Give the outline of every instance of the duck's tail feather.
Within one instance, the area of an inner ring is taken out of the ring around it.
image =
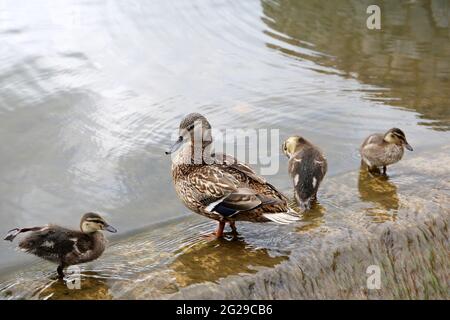
[[[273,222],[280,224],[288,224],[299,221],[300,219],[296,213],[292,211],[288,211],[290,212],[269,213],[264,213],[263,216]]]

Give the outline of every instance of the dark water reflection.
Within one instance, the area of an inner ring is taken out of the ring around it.
[[[373,175],[366,170],[368,169],[360,169],[358,181],[358,187],[359,197],[361,201],[370,203],[372,206],[367,209],[367,215],[373,217],[373,222],[382,222],[390,220],[394,221],[400,204],[399,197],[397,193],[397,187],[394,182],[390,181],[388,176],[380,175]]]
[[[315,61],[319,65],[336,68],[340,75],[383,88],[384,90],[362,89],[367,99],[418,111],[421,115],[421,123],[438,130],[450,130],[450,124],[450,2],[446,0],[392,1],[381,1],[339,0],[335,1],[319,0],[298,1],[294,0],[270,0],[262,2],[264,16],[263,21],[269,26],[265,32],[281,42],[266,44],[271,48],[298,59]],[[379,4],[382,15],[382,27],[380,31],[366,29],[366,8],[372,4]]]
[[[289,252],[284,253],[284,255],[275,255],[264,248],[253,248],[246,243],[244,238],[240,237],[229,240],[223,239],[206,242],[199,242],[192,246],[183,248],[178,254],[177,258],[168,267],[172,269],[175,273],[176,280],[180,287],[184,287],[196,283],[202,283],[206,281],[214,281],[233,275],[237,275],[245,273],[255,273],[263,267],[272,267],[288,259]]]
[[[375,176],[371,174],[365,169],[361,169],[359,175],[358,185],[358,189],[360,196],[360,200],[367,202],[371,202],[378,205],[386,210],[397,210],[399,207],[399,200],[395,183],[390,181],[388,176]]]

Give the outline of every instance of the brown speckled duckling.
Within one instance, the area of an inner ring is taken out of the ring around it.
[[[289,159],[288,170],[294,184],[294,193],[295,199],[299,207],[304,210],[309,210],[316,199],[318,189],[327,171],[327,160],[320,150],[310,142],[299,136],[292,136],[283,143],[283,151]]]
[[[13,241],[18,234],[31,231],[32,233],[25,237],[19,244],[20,249],[44,259],[58,264],[57,272],[60,277],[64,277],[63,269],[66,267],[95,260],[101,256],[105,249],[107,241],[101,230],[105,230],[114,233],[118,231],[115,228],[107,224],[105,220],[99,215],[95,213],[86,213],[82,218],[80,224],[81,231],[71,230],[55,225],[48,225],[40,227],[36,227],[10,230],[4,240]]]
[[[232,156],[211,152],[212,139],[211,134],[211,126],[205,117],[197,113],[193,113],[186,116],[180,123],[178,140],[166,154],[170,154],[182,146],[178,154],[172,159],[172,176],[176,192],[184,204],[191,210],[204,216],[218,221],[219,225],[215,235],[221,238],[226,223],[229,223],[233,231],[236,232],[235,221],[266,222],[271,221],[282,224],[290,223],[300,219],[288,208],[288,199],[263,178],[259,176],[247,165],[238,161]]]
[[[383,169],[383,174],[386,174],[387,166],[398,162],[403,157],[404,147],[410,151],[414,151],[407,141],[403,131],[397,128],[392,128],[384,134],[379,133],[373,134],[366,138],[360,148],[360,150],[362,165],[367,166],[368,170],[372,172],[377,171],[381,166]]]

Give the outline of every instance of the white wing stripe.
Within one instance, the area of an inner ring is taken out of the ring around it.
[[[225,199],[228,195],[224,197],[223,197],[216,201],[209,204],[205,209],[210,212],[213,212],[214,208]]]

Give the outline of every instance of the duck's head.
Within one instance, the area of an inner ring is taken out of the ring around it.
[[[194,143],[198,141],[203,147],[211,143],[212,140],[211,135],[211,126],[207,119],[202,115],[198,113],[190,113],[180,122],[179,131],[179,136],[176,142],[172,146],[169,151],[164,152],[167,154],[170,154],[176,151],[183,143],[188,142]]]
[[[293,155],[301,150],[304,146],[308,144],[308,143],[303,137],[297,136],[291,136],[283,142],[282,149],[283,149],[283,153],[289,158]]]
[[[80,228],[83,233],[93,233],[97,231],[105,230],[114,233],[118,232],[117,231],[114,227],[110,226],[99,214],[93,213],[87,213],[83,215],[83,216],[80,223]]]
[[[384,138],[385,141],[391,144],[395,144],[404,147],[410,151],[413,151],[413,149],[409,144],[406,139],[406,137],[403,131],[397,128],[392,128],[385,133]]]

